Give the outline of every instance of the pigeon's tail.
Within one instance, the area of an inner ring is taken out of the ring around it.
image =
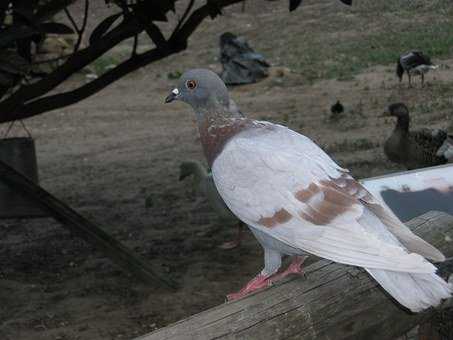
[[[453,286],[434,273],[423,274],[398,272],[376,269],[370,269],[366,268],[369,274],[393,297],[402,305],[414,312],[419,312],[432,306],[436,306],[444,299],[451,297]]]
[[[453,287],[436,274],[436,267],[432,266],[430,272],[418,273],[402,272],[378,269],[365,268],[370,275],[393,297],[401,304],[414,312],[418,312],[429,307],[438,305],[442,299],[449,298],[453,292]],[[389,243],[402,246],[397,236],[404,240],[404,245],[410,248],[408,251],[443,260],[443,255],[433,247],[420,239],[414,238],[410,238],[406,231],[401,227],[396,235],[390,232],[388,228],[383,222],[390,222],[382,216],[379,219],[373,210],[365,209],[361,221],[362,226],[369,232],[379,236],[383,240]]]
[[[402,81],[402,78],[404,73],[404,69],[401,62],[400,58],[398,58],[397,62],[396,73],[400,81]]]
[[[452,136],[448,136],[443,143],[436,153],[436,156],[441,157],[445,157],[449,162],[453,161],[453,138]]]

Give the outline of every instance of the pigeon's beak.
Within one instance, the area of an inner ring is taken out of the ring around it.
[[[392,114],[388,111],[384,111],[380,116],[381,117],[390,117],[391,115]]]
[[[178,88],[176,88],[172,90],[170,94],[166,97],[165,102],[165,103],[169,103],[173,101],[178,99],[180,94]]]

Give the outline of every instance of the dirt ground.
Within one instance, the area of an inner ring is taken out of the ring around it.
[[[207,21],[195,34],[187,51],[140,70],[89,99],[67,108],[29,119],[26,123],[36,140],[41,185],[84,215],[100,224],[110,233],[180,285],[176,292],[143,285],[114,265],[93,247],[71,234],[51,219],[0,220],[0,339],[28,340],[73,339],[129,339],[224,302],[226,293],[236,290],[262,268],[262,251],[249,232],[241,247],[227,251],[219,249],[218,245],[233,237],[234,229],[221,223],[205,202],[194,197],[190,181],[178,181],[179,164],[186,159],[204,161],[192,112],[184,104],[164,105],[163,100],[176,81],[167,77],[168,72],[201,66],[220,70],[216,60],[218,35],[232,27],[268,52],[267,57],[275,67],[272,76],[257,84],[231,88],[231,94],[242,110],[252,117],[282,123],[312,138],[358,178],[369,177],[402,169],[387,161],[382,150],[383,142],[395,123],[391,119],[378,117],[390,102],[403,101],[413,108],[413,128],[424,126],[449,128],[452,109],[453,59],[434,60],[442,65],[440,70],[427,76],[428,84],[424,89],[399,84],[394,74],[394,65],[373,67],[347,81],[323,80],[310,83],[298,72],[277,72],[286,66],[285,37],[275,39],[278,46],[273,52],[267,48],[269,40],[260,29],[260,25],[280,24],[288,16],[286,2],[279,4],[265,2],[263,6],[273,11],[260,11],[250,4],[242,14],[239,6],[229,9],[212,25]],[[294,35],[309,29],[312,17],[322,17],[321,8],[329,8],[333,12],[342,7],[327,0],[305,2],[288,20]],[[338,121],[329,120],[329,107],[339,98],[346,107],[346,113]],[[80,74],[67,87],[86,80]],[[323,24],[318,21],[316,29],[323,30]],[[13,133],[21,134],[20,128]]]

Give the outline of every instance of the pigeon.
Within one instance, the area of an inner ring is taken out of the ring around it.
[[[238,220],[234,214],[228,208],[219,194],[212,178],[212,174],[205,169],[200,163],[193,161],[185,161],[180,164],[180,174],[179,179],[180,181],[189,176],[194,176],[195,182],[197,189],[197,193],[202,194],[207,200],[212,209],[222,221],[237,225],[237,235],[235,239],[231,241],[224,242],[219,248],[224,249],[232,249],[238,247],[242,240],[242,233],[243,225],[242,221]]]
[[[428,56],[419,51],[414,51],[409,52],[402,55],[398,58],[397,63],[396,73],[401,83],[404,73],[406,72],[408,76],[409,86],[410,88],[412,86],[411,81],[411,75],[421,75],[421,84],[423,88],[424,82],[424,74],[428,72],[433,69],[437,69],[439,67],[433,64]]]
[[[337,102],[331,106],[330,110],[331,112],[330,119],[333,120],[337,120],[344,111],[344,107],[338,99]]]
[[[444,130],[423,128],[415,131],[409,131],[410,118],[407,106],[403,103],[395,103],[390,105],[384,115],[397,117],[396,125],[392,133],[384,144],[384,152],[390,161],[404,165],[408,170],[444,164],[447,163],[449,159],[453,159],[452,155],[453,147],[452,140]]]
[[[284,126],[264,121],[254,120],[229,111],[229,93],[224,83],[214,72],[204,69],[191,69],[182,75],[177,85],[165,99],[166,103],[178,100],[190,105],[195,113],[204,153],[211,169],[214,182],[220,195],[230,210],[247,225],[264,249],[264,268],[238,292],[226,296],[230,300],[235,300],[266,287],[288,275],[303,273],[302,267],[304,259],[310,254],[343,264],[362,267],[392,296],[402,305],[415,312],[438,305],[442,299],[450,297],[453,287],[436,274],[437,268],[427,260],[442,261],[446,259],[441,252],[413,233],[344,169],[338,165],[312,140]],[[292,256],[292,261],[287,269],[280,271],[284,255]]]

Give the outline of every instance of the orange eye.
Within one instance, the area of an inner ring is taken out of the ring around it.
[[[186,87],[191,90],[195,89],[197,85],[197,84],[195,80],[190,80],[186,81]]]

